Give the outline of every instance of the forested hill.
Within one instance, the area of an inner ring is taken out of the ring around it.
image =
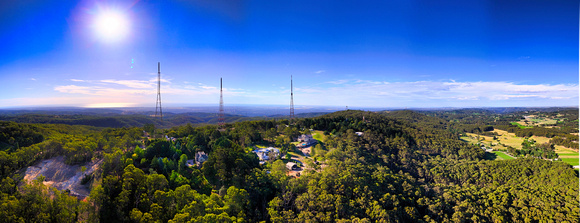
[[[71,112],[64,112],[64,115],[57,112],[43,113],[29,113],[19,112],[12,113],[0,114],[0,120],[5,121],[12,121],[20,123],[66,124],[69,125],[85,125],[99,127],[119,128],[124,127],[141,127],[147,124],[153,124],[158,127],[163,128],[168,128],[181,125],[190,124],[197,125],[218,124],[218,119],[217,114],[213,113],[194,112],[184,113],[164,113],[164,120],[143,114],[96,113],[92,112],[76,114]],[[266,120],[287,118],[287,116],[279,115],[250,117],[237,115],[225,114],[225,122],[231,123],[235,122],[257,120]],[[300,113],[295,116],[302,118],[319,116],[327,113],[316,112],[318,113]]]
[[[448,121],[411,111],[380,113],[348,110],[310,118],[290,120],[262,120],[227,123],[221,131],[214,125],[199,126],[185,125],[156,131],[174,137],[176,141],[163,139],[145,140],[142,128],[112,128],[102,129],[80,126],[0,122],[3,132],[0,141],[8,146],[0,152],[1,177],[0,194],[0,218],[6,221],[59,222],[84,221],[99,222],[381,222],[579,222],[578,175],[569,164],[533,158],[496,161],[483,160],[484,150],[458,139],[458,135],[448,130]],[[81,164],[93,159],[103,159],[102,168],[86,178],[92,190],[90,196],[83,200],[71,199],[65,192],[49,191],[39,179],[26,185],[16,173],[23,168],[40,160],[62,155],[72,164]],[[256,147],[276,146],[282,152],[280,159],[260,165],[257,156],[251,152]],[[291,143],[301,134],[314,134],[318,141],[307,157]],[[205,152],[209,158],[199,168],[186,166],[186,161],[193,158],[197,152]],[[287,162],[297,162],[302,170],[297,178],[286,168]]]

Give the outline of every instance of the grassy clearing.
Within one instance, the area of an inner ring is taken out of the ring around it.
[[[319,140],[317,141],[325,142],[326,137],[324,136],[323,131],[314,130],[316,131],[312,131],[312,135],[314,139]]]
[[[561,158],[563,162],[567,163],[573,166],[575,166],[579,165],[579,158]]]
[[[522,129],[529,128],[533,128],[530,126],[526,126],[524,122],[512,122],[509,124],[516,125],[520,128]]]
[[[579,153],[574,151],[570,149],[556,149],[556,153],[558,154],[560,158],[577,158],[579,157]]]
[[[514,158],[502,152],[498,151],[494,151],[493,154],[494,152],[497,156],[498,157],[502,159],[500,160],[507,160],[514,159]]]

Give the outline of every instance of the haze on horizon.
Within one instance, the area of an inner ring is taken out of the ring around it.
[[[289,105],[290,75],[294,78],[294,101],[297,105],[372,107],[519,107],[578,106],[579,98],[578,59],[578,2],[570,1],[458,1],[439,3],[428,1],[341,1],[340,5],[333,1],[177,1],[101,1],[88,0],[79,2],[13,1],[0,3],[0,78],[3,84],[0,96],[0,108],[31,106],[67,106],[98,107],[155,106],[157,62],[161,62],[163,104],[219,104],[219,78],[224,77],[224,104],[254,104]]]

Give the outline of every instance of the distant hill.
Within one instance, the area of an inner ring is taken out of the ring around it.
[[[110,109],[111,110],[101,110],[65,111],[60,112],[55,110],[49,111],[44,110],[38,111],[28,111],[24,110],[14,111],[0,111],[0,120],[5,121],[12,121],[20,123],[68,124],[69,125],[85,125],[97,127],[109,127],[113,128],[130,127],[141,127],[146,124],[151,123],[160,128],[169,128],[175,126],[184,125],[189,123],[194,125],[217,124],[218,120],[217,114],[213,113],[195,112],[181,113],[177,114],[173,113],[164,113],[163,121],[147,114],[123,114],[122,111]],[[225,114],[225,121],[229,123],[234,122],[258,120],[287,119],[288,116],[279,115],[250,117],[246,116]],[[313,113],[303,113],[295,115],[298,118],[303,118],[314,117],[325,114],[325,112],[317,112]]]

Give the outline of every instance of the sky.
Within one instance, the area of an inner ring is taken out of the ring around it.
[[[219,78],[223,78],[224,103],[242,105],[290,105],[290,78],[294,79],[294,105],[386,108],[579,106],[579,2],[566,0],[526,1],[402,1],[238,1],[216,0],[168,1],[46,1],[24,0],[0,2],[0,108],[47,106],[112,107],[155,107],[157,88],[157,62],[161,63],[161,97],[163,106],[219,105]]]

